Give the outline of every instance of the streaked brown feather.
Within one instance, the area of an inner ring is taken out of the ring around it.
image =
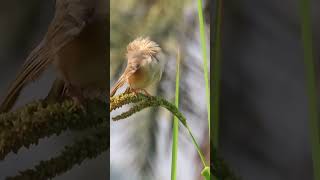
[[[37,52],[33,51],[27,59],[27,63],[24,65],[22,69],[18,74],[12,85],[11,85],[5,98],[2,102],[0,108],[0,112],[6,112],[10,110],[14,104],[16,100],[20,94],[21,91],[24,86],[31,81],[35,80],[43,71],[48,63],[49,63],[48,50],[44,50],[44,47],[39,47],[41,48],[36,48],[36,50],[45,52],[44,53],[44,55],[40,57],[41,56],[37,56],[33,55]]]
[[[114,96],[118,89],[124,85],[127,81],[128,76],[129,77],[139,69],[139,67],[130,65],[129,63],[128,65],[124,72],[121,76],[117,82],[113,87],[110,92],[110,97]]]

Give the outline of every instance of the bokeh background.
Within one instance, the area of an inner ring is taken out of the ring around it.
[[[1,1],[0,6],[0,95],[0,100],[5,95],[10,83],[14,80],[16,74],[21,67],[29,53],[41,40],[45,33],[54,13],[54,0],[30,0],[26,1],[16,0]],[[47,160],[55,156],[59,155],[64,146],[72,144],[75,138],[79,138],[86,133],[80,133],[68,132],[60,135],[42,139],[37,146],[32,146],[28,149],[24,148],[18,151],[18,155],[11,153],[2,161],[0,161],[0,179],[3,180],[7,176],[12,176],[17,174],[19,170],[23,170],[31,168],[41,160]],[[55,180],[87,180],[93,178],[99,180],[104,180],[109,178],[108,172],[109,152],[105,152],[93,160],[85,160],[80,166],[76,165],[73,169],[62,175],[53,179]],[[45,97],[47,94],[55,77],[55,73],[50,66],[47,71],[35,82],[27,86],[21,95],[16,105],[18,107],[33,100]]]
[[[168,100],[174,103],[175,85],[176,61],[177,49],[180,48],[182,57],[181,62],[180,103],[180,109],[185,115],[198,141],[209,159],[209,144],[205,90],[205,86],[202,63],[203,63],[201,52],[198,17],[197,12],[197,1],[189,0],[111,0],[110,8],[110,69],[110,86],[112,86],[122,73],[126,66],[125,52],[127,44],[131,41],[140,36],[148,36],[162,47],[166,57],[166,64],[164,73],[161,82],[147,89],[150,94],[162,96]],[[110,122],[111,146],[110,152],[111,180],[159,180],[170,179],[171,163],[172,115],[162,108],[152,108],[135,114],[129,118],[116,122]],[[191,140],[185,129],[181,127],[179,136],[178,169],[178,179],[183,180],[192,180],[201,179],[200,174],[202,166]],[[209,1],[205,1],[204,6],[206,18],[206,26],[207,48],[209,48]],[[111,116],[118,114],[124,109],[111,113]],[[124,91],[125,87],[120,90]]]
[[[220,152],[232,169],[245,180],[309,180],[313,179],[312,174],[311,148],[309,138],[309,129],[308,108],[301,36],[299,10],[299,1],[284,0],[280,1],[276,0],[229,0],[224,2],[224,6],[222,38],[222,90],[221,103]],[[313,31],[314,50],[316,61],[319,62],[320,34],[320,2],[316,0],[311,0],[311,12]],[[317,78],[319,79],[319,72]]]

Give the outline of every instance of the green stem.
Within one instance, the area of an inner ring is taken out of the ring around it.
[[[206,94],[207,106],[208,120],[209,138],[210,139],[210,100],[210,93],[209,82],[209,78],[207,56],[206,39],[205,34],[205,30],[203,14],[202,5],[202,0],[198,0],[198,11],[199,23],[200,37],[201,41],[201,45],[203,60],[203,64],[204,74],[205,84]]]
[[[179,124],[179,121],[177,117],[175,116],[174,115],[173,126],[173,131],[172,150],[172,154],[171,173],[171,180],[176,180],[177,176],[177,161],[178,143]],[[175,99],[175,104],[178,109],[179,106],[179,90],[180,72],[180,52],[178,48],[177,60],[176,67],[176,80]]]
[[[317,92],[315,75],[315,65],[313,55],[312,36],[310,10],[310,0],[300,0],[300,9],[301,17],[302,25],[301,23],[302,32],[302,36],[304,51],[305,70],[307,81],[307,88],[309,99],[309,114],[310,112],[309,118],[310,124],[309,122],[310,128],[310,137],[312,145],[312,154],[314,173],[314,180],[320,180],[320,151],[319,128],[319,122],[317,106],[318,102],[317,101]]]

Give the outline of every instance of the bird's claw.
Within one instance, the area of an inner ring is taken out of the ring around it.
[[[83,96],[82,92],[80,88],[77,88],[71,85],[69,85],[67,91],[67,92],[69,96],[70,97],[71,97],[74,103],[74,108],[78,109],[78,108],[84,112],[86,112],[86,101],[84,97]]]
[[[151,95],[144,89],[139,88],[135,89],[129,87],[129,88],[126,89],[124,93],[127,94],[132,93],[136,96],[138,96],[139,93],[141,93],[146,96],[151,97]]]

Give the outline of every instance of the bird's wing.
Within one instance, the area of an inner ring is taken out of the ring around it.
[[[128,61],[128,64],[124,72],[120,77],[116,84],[115,84],[111,90],[110,95],[110,97],[114,96],[115,92],[116,94],[117,89],[124,85],[127,81],[127,78],[131,76],[133,74],[140,68],[140,64],[135,61]]]
[[[55,16],[52,21],[44,38],[41,42],[30,54],[27,58],[21,70],[18,74],[16,78],[10,87],[7,94],[2,102],[0,106],[0,112],[5,112],[9,111],[14,104],[20,93],[23,87],[30,82],[38,78],[41,73],[42,73],[49,63],[51,63],[54,58],[55,54],[63,48],[67,44],[75,38],[82,31],[91,15],[92,8],[87,8],[87,9],[83,7],[78,10],[81,13],[75,12],[74,13],[71,4],[68,4],[69,0],[64,2],[63,6],[57,6],[56,9]]]
[[[131,76],[133,74],[141,68],[139,67],[141,67],[139,62],[137,61],[128,61],[128,64],[126,69],[125,70],[124,74],[127,78]]]

